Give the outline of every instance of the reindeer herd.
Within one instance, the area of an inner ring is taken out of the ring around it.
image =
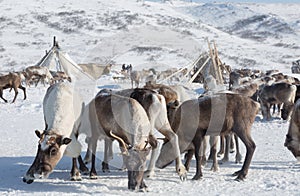
[[[22,71],[16,72],[10,72],[6,74],[0,74],[0,97],[3,101],[8,102],[3,96],[3,90],[8,89],[12,90],[13,88],[15,93],[12,103],[14,103],[17,97],[18,93],[18,88],[24,91],[24,99],[25,100],[27,96],[26,93],[26,88],[23,86],[29,86],[33,84],[37,86],[40,81],[45,87],[46,83],[51,85],[58,82],[67,81],[71,82],[71,78],[65,73],[61,71],[50,71],[47,67],[41,66],[29,66]]]
[[[297,102],[299,80],[273,70],[264,73],[247,69],[239,70],[234,70],[230,72],[228,90],[220,91],[208,88],[205,93],[197,97],[183,95],[188,89],[173,85],[158,84],[150,80],[141,88],[134,88],[134,80],[136,85],[140,85],[140,75],[132,70],[132,66],[122,65],[122,71],[126,71],[130,75],[132,88],[118,91],[113,91],[109,89],[102,89],[88,104],[84,104],[70,79],[50,85],[43,100],[45,127],[43,131],[35,131],[39,139],[36,157],[22,180],[28,184],[32,183],[36,177],[48,177],[64,154],[72,157],[71,180],[81,180],[81,173],[89,175],[91,179],[97,178],[97,172],[95,166],[97,142],[101,140],[105,140],[104,159],[101,167],[104,172],[109,171],[109,160],[113,158],[112,145],[113,141],[118,141],[123,159],[123,163],[127,170],[128,176],[128,189],[142,191],[148,190],[143,177],[151,177],[155,175],[155,167],[163,169],[175,160],[175,170],[182,181],[186,180],[192,157],[194,156],[196,161],[196,172],[192,179],[197,181],[203,177],[202,166],[206,162],[205,149],[209,137],[210,149],[210,157],[213,161],[212,170],[216,172],[219,168],[217,156],[225,151],[223,161],[228,161],[228,156],[231,138],[236,137],[236,149],[238,150],[238,138],[246,146],[246,153],[242,168],[233,174],[237,181],[243,181],[247,175],[256,146],[251,136],[251,128],[260,110],[264,120],[272,120],[271,108],[274,107],[284,120],[290,120],[290,125],[284,146],[288,148],[299,161],[300,159],[300,102]],[[88,145],[86,158],[82,159],[80,144],[77,137],[81,134],[86,134]],[[1,85],[1,91],[6,88],[22,88],[18,82]],[[217,150],[219,135],[225,149]],[[38,80],[46,80],[51,74],[42,74]],[[89,152],[91,152],[91,166],[90,171],[85,163],[90,161]],[[156,129],[164,138],[156,138],[154,133]],[[241,162],[241,155],[237,151],[236,162]],[[32,72],[28,72],[25,77],[37,76]],[[147,158],[151,151],[151,157],[146,170]],[[184,164],[181,158],[181,153],[186,153]],[[160,139],[164,140],[160,149],[158,145]],[[20,77],[17,73],[14,77]],[[26,97],[24,87],[24,97]],[[206,85],[210,87],[215,85]]]

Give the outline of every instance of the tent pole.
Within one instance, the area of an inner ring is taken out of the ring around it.
[[[53,40],[53,46],[56,46],[56,37],[54,35]]]

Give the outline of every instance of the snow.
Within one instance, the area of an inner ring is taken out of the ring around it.
[[[0,2],[2,15],[0,19],[0,62],[1,72],[18,71],[37,62],[51,46],[54,35],[61,46],[76,63],[94,62],[103,63],[114,62],[113,71],[120,71],[122,63],[131,64],[138,70],[153,67],[159,71],[174,67],[179,68],[189,65],[203,52],[207,50],[207,38],[215,41],[218,47],[221,60],[235,68],[246,67],[264,70],[277,69],[290,75],[291,61],[299,59],[299,30],[300,4],[280,3],[210,3],[210,12],[203,8],[209,4],[180,1],[160,1],[92,0],[87,3],[79,0],[51,1],[38,0],[40,1],[25,0],[17,2],[6,0]],[[24,93],[20,90],[15,104],[5,103],[0,99],[1,115],[0,144],[0,195],[92,195],[136,195],[137,193],[127,190],[127,172],[112,168],[110,173],[102,173],[100,167],[103,154],[103,142],[99,142],[97,152],[97,171],[99,176],[98,180],[90,180],[86,175],[81,182],[70,181],[71,160],[67,156],[62,159],[48,179],[38,179],[30,185],[23,183],[22,178],[32,163],[36,153],[38,139],[33,130],[44,128],[42,101],[47,88],[41,85],[37,87],[27,87],[27,99],[22,101]],[[252,128],[252,135],[257,147],[252,160],[247,178],[242,182],[235,181],[231,175],[243,165],[234,163],[234,154],[230,154],[230,162],[222,164],[218,172],[210,171],[210,162],[203,170],[203,179],[199,181],[191,181],[195,171],[195,161],[193,158],[187,181],[181,182],[175,171],[175,166],[171,165],[164,169],[158,169],[155,177],[144,180],[149,188],[147,195],[197,195],[299,195],[300,180],[299,176],[300,168],[292,154],[283,146],[289,123],[276,117],[270,123],[262,120],[259,114]],[[260,26],[259,30],[264,29],[265,34],[259,34],[259,39],[245,36],[246,31],[255,32],[259,24],[255,23],[246,27],[245,31],[228,31],[237,21],[246,20],[250,17],[261,15],[270,17],[292,29],[293,33]],[[87,102],[102,88],[120,89],[131,86],[128,81],[114,81],[111,76],[106,76],[91,84],[78,84],[79,90]],[[117,144],[114,143],[114,159],[110,162],[114,168],[120,168],[122,163]],[[11,101],[15,93],[4,90],[4,97]],[[220,10],[224,12],[224,17],[216,19],[213,10]],[[84,156],[86,150],[85,137],[80,137]],[[194,84],[190,87],[196,92],[201,91],[201,86]],[[240,144],[242,153],[245,157],[244,145]],[[206,13],[202,16],[194,13]]]

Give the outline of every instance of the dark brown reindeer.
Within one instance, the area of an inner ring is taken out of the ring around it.
[[[282,115],[280,116],[285,120],[287,120],[290,116],[293,107],[296,94],[297,88],[296,86],[288,83],[283,82],[281,83],[275,83],[269,86],[265,86],[260,90],[258,94],[259,98],[261,104],[262,112],[264,119],[269,120],[271,119],[270,108],[272,104],[279,104],[283,103]]]
[[[155,83],[148,81],[144,87],[144,88],[148,89],[155,90],[160,94],[163,95],[166,101],[166,104],[168,104],[177,100],[178,100],[178,95],[176,91],[172,89],[172,87],[163,84],[159,84]]]
[[[18,88],[22,89],[24,93],[24,101],[26,98],[26,88],[21,85],[21,76],[17,73],[9,73],[9,74],[1,76],[0,77],[0,98],[6,102],[8,101],[4,98],[3,97],[3,90],[6,89],[11,88],[9,89],[14,89],[15,95],[13,100],[12,103],[14,103],[17,97],[18,93]]]
[[[287,133],[285,141],[284,146],[288,148],[297,160],[298,161],[300,161],[300,134],[299,130],[300,126],[300,101],[298,100],[295,104],[294,108],[293,109],[289,126],[288,133]]]
[[[176,114],[169,116],[174,116],[174,120],[172,122],[172,128],[177,133],[179,140],[180,152],[182,153],[189,149],[192,143],[195,147],[196,169],[196,173],[193,178],[194,180],[198,180],[202,178],[201,161],[202,158],[200,149],[205,135],[218,135],[228,133],[231,131],[235,133],[242,141],[245,145],[247,150],[245,160],[241,170],[237,171],[233,175],[237,176],[236,180],[244,180],[247,174],[256,146],[251,136],[251,128],[259,109],[259,104],[248,98],[238,94],[220,93],[220,94],[187,101],[182,103],[177,110],[173,111]],[[171,146],[167,141],[162,147],[157,162],[164,167],[176,158],[175,156],[169,153]],[[214,152],[216,155],[216,150]]]

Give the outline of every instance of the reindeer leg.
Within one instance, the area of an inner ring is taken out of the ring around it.
[[[184,166],[185,166],[187,171],[189,171],[190,165],[190,163],[194,154],[194,149],[190,149],[192,150],[188,150],[188,151],[185,155],[185,162]]]
[[[112,143],[113,141],[110,139],[105,139],[105,143],[104,156],[104,161],[102,163],[102,170],[105,174],[105,172],[110,172],[109,167],[109,166],[108,162],[113,159]]]
[[[77,159],[78,159],[79,167],[80,172],[85,175],[89,174],[89,170],[86,166],[80,154]]]
[[[224,135],[220,135],[220,149],[217,155],[218,155],[218,157],[222,156],[224,154],[224,150],[225,146],[224,147],[225,140],[224,142],[225,138]]]
[[[238,171],[233,174],[233,176],[237,176],[236,180],[239,181],[240,181],[244,180],[248,172],[249,167],[255,150],[256,146],[250,134],[250,130],[246,130],[244,131],[240,129],[239,129],[236,131],[235,132],[245,145],[246,147],[246,156],[242,167],[241,170]]]
[[[155,166],[155,162],[157,159],[157,157],[159,153],[158,143],[157,140],[151,132],[149,135],[149,142],[152,148],[151,156],[150,161],[148,167],[148,169],[144,172],[144,176],[149,177],[153,177],[155,174],[154,170]]]
[[[4,100],[5,103],[9,102],[4,98],[3,97],[3,89],[0,89],[0,97],[3,101]]]
[[[198,180],[202,178],[203,174],[202,175],[201,162],[202,157],[201,154],[201,145],[202,141],[204,138],[195,137],[193,141],[193,143],[195,147],[195,151],[196,167],[196,173],[192,179],[193,180]]]
[[[18,88],[21,88],[19,89],[23,90],[24,95],[24,99],[25,101],[27,97],[26,94],[26,88],[20,85]]]
[[[18,92],[17,87],[14,87],[15,95],[13,100],[12,103],[14,103],[18,94]]]
[[[235,134],[234,133],[230,133],[230,153],[234,153],[235,149],[234,148],[234,136]]]
[[[92,146],[91,144],[92,148],[92,159],[91,168],[90,175],[90,179],[97,179],[97,173],[95,167],[95,161],[96,157],[95,157],[97,145],[97,140],[95,141],[92,141]],[[92,139],[93,140],[93,136]]]
[[[155,161],[157,158],[159,150],[158,148],[153,148],[151,154],[150,162],[149,163],[148,168],[144,173],[145,176],[149,178],[155,176],[155,170],[154,172],[155,165]]]
[[[39,77],[37,82],[36,82],[35,86],[36,88],[41,79],[41,77]]]
[[[224,156],[222,160],[222,163],[228,162],[229,160],[229,156],[230,142],[230,134],[226,134],[228,135],[225,135],[225,151]]]
[[[210,136],[210,141],[211,151],[213,162],[211,169],[211,170],[215,172],[218,171],[219,167],[217,157],[217,146],[218,138],[220,137],[216,136]]]
[[[77,164],[76,158],[72,158],[72,163],[71,176],[71,180],[74,181],[80,181],[82,180],[81,177]]]
[[[236,151],[235,162],[237,163],[241,163],[242,159],[242,156],[239,149],[239,141],[237,140],[239,140],[237,135],[235,133],[234,136],[236,147]]]
[[[92,143],[91,142],[91,138],[89,137],[88,136],[85,140],[88,145],[86,154],[85,155],[84,159],[84,163],[87,164],[91,162],[91,154],[92,154],[91,150],[92,146],[91,148]]]

